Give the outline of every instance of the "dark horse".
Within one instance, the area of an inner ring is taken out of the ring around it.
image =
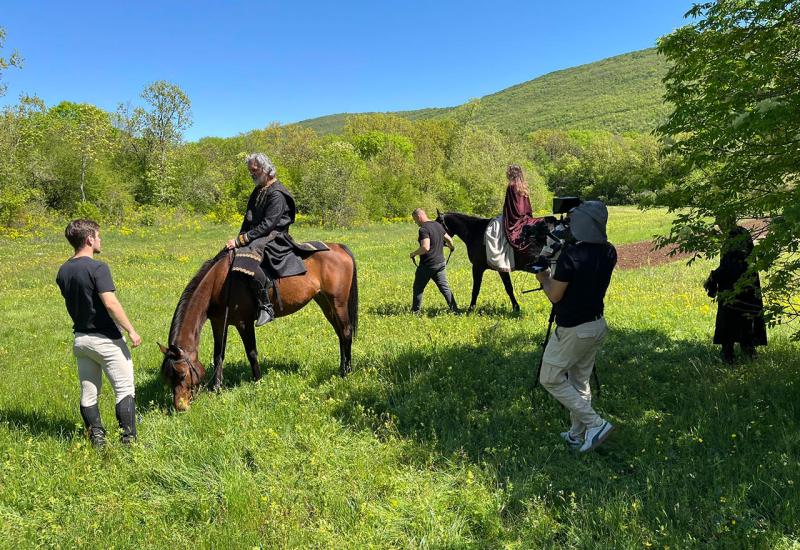
[[[487,218],[482,218],[454,212],[441,213],[437,209],[437,216],[436,221],[442,225],[446,232],[452,236],[457,236],[465,243],[469,259],[472,265],[473,283],[471,301],[468,310],[474,310],[481,287],[483,276],[485,271],[492,268],[488,265],[484,240],[485,233],[488,225],[491,220]],[[512,283],[509,272],[498,272],[507,293],[511,301],[513,311],[519,311],[520,307],[515,297]],[[534,259],[527,256],[521,257],[516,253],[516,265],[525,265]]]
[[[253,379],[258,380],[261,376],[256,345],[254,321],[257,313],[255,298],[248,282],[240,274],[230,273],[233,251],[223,250],[215,257],[204,263],[182,293],[171,323],[168,348],[159,344],[165,356],[162,365],[162,374],[172,384],[175,410],[187,410],[205,375],[205,369],[198,357],[200,334],[206,319],[211,321],[214,340],[214,378],[213,389],[219,390],[222,384],[225,333],[229,324],[235,326],[241,336],[252,371]],[[282,309],[278,303],[273,289],[269,292],[278,317],[287,316],[301,309],[313,299],[319,305],[338,336],[340,348],[340,375],[344,376],[350,371],[352,341],[356,333],[358,317],[358,296],[356,264],[353,255],[345,245],[328,243],[330,250],[315,252],[303,260],[308,271],[303,275],[276,279]],[[227,325],[225,321],[226,302],[228,306]]]

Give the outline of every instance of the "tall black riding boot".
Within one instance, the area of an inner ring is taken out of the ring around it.
[[[120,439],[123,444],[129,445],[137,439],[136,415],[136,409],[134,396],[128,395],[116,404],[116,415],[121,431]]]
[[[255,325],[257,327],[261,326],[275,319],[275,314],[271,303],[269,297],[268,283],[260,288],[257,293],[258,293],[259,308],[257,319]]]
[[[105,430],[102,424],[99,408],[97,404],[88,407],[80,406],[81,415],[84,421],[87,436],[94,447],[101,448],[105,445]]]

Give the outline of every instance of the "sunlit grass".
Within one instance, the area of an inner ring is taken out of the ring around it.
[[[69,320],[53,277],[69,252],[65,239],[55,231],[35,241],[0,240],[0,547],[158,547],[493,548],[580,547],[584,548],[791,547],[798,540],[800,426],[797,402],[799,359],[786,327],[770,331],[770,344],[755,362],[724,367],[711,343],[714,309],[700,287],[711,263],[679,264],[615,273],[606,304],[611,331],[597,365],[603,388],[596,407],[620,428],[602,449],[589,456],[576,456],[564,448],[558,436],[567,414],[532,381],[549,308],[540,292],[522,296],[523,314],[514,317],[498,276],[487,274],[476,315],[452,317],[433,286],[427,289],[422,317],[408,314],[414,267],[406,254],[415,247],[415,226],[399,224],[344,231],[296,227],[296,238],[347,242],[359,261],[361,320],[352,376],[339,380],[336,337],[315,305],[257,331],[265,378],[253,385],[239,338],[230,337],[225,390],[219,395],[202,393],[188,413],[173,416],[158,372],[161,356],[154,342],[165,341],[173,309],[183,287],[202,262],[216,252],[233,230],[213,225],[177,231],[111,230],[105,234],[103,259],[110,264],[123,303],[146,343],[134,351],[141,442],[129,452],[115,444],[98,454],[82,439]],[[613,208],[608,235],[616,243],[644,240],[668,223],[665,213]],[[450,282],[460,303],[467,303],[472,279],[463,245],[458,247],[449,266]],[[106,386],[101,408],[107,426],[114,427],[113,399]],[[512,277],[518,292],[536,286],[530,276],[516,272]],[[205,328],[201,359],[210,364],[211,332]]]

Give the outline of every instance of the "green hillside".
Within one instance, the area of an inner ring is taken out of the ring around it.
[[[662,101],[663,87],[661,81],[667,69],[666,61],[658,55],[655,49],[647,49],[610,58],[589,64],[554,72],[481,98],[471,117],[480,126],[493,126],[520,134],[543,128],[584,129],[602,129],[616,132],[633,131],[650,131],[665,117],[669,109]],[[341,131],[349,114],[343,113],[302,121],[301,125],[312,128],[321,133],[335,133]],[[441,108],[399,112],[395,113],[413,120],[448,116],[459,108]]]

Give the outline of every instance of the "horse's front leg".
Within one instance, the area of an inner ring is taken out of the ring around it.
[[[246,322],[236,326],[239,333],[246,351],[247,357],[251,367],[253,381],[258,381],[262,376],[260,365],[258,361],[258,357],[254,323]]]
[[[223,346],[224,342],[224,332],[227,328],[223,326],[223,319],[213,318],[211,320],[214,344],[214,370],[213,381],[211,389],[217,393],[221,390],[223,379],[223,369],[225,350]]]
[[[470,311],[474,310],[481,287],[482,283],[482,279],[486,268],[482,266],[478,266],[473,264],[472,269],[473,281],[471,302],[468,309]]]
[[[511,301],[513,311],[517,312],[520,311],[520,307],[515,297],[514,292],[513,286],[509,272],[499,272],[499,275],[503,283],[505,289]]]

